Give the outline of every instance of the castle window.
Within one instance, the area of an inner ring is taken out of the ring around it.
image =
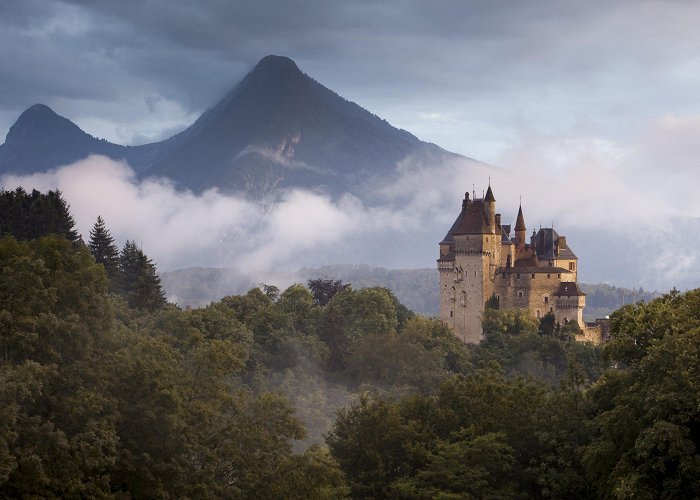
[[[516,275],[516,279],[520,279],[520,273],[517,273]]]
[[[550,312],[553,312],[553,308],[551,306],[550,308]]]
[[[504,273],[502,273],[502,279],[505,279],[506,278],[506,274]]]
[[[534,272],[531,276],[532,276],[532,279],[535,279],[536,274],[535,276]]]
[[[541,314],[539,309],[536,310],[536,315],[539,320],[541,316]]]
[[[518,291],[518,297],[523,297],[523,293],[522,291]]]
[[[561,274],[560,272],[557,276],[560,280],[561,277]]]
[[[450,311],[450,316],[452,319],[453,315],[453,311]]]
[[[544,303],[547,304],[548,304],[549,298],[548,296],[544,296]]]
[[[548,272],[547,277],[548,279],[552,277],[551,276]]]
[[[569,270],[571,271],[575,271],[575,264],[574,262],[570,262],[569,265]]]

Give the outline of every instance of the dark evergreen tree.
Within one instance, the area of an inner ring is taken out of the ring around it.
[[[24,240],[37,238],[51,234],[62,236],[76,243],[80,238],[74,228],[75,222],[69,212],[69,207],[59,191],[48,191],[45,195],[34,189],[30,194],[20,187],[12,191],[0,191],[0,235],[11,234],[17,239]]]
[[[103,219],[99,215],[95,224],[90,232],[90,237],[88,246],[96,262],[104,266],[110,280],[114,281],[118,272],[119,256],[119,251],[114,243],[114,239],[107,228]]]
[[[119,258],[119,274],[117,286],[118,291],[127,301],[130,306],[141,309],[154,310],[163,306],[166,302],[160,279],[153,263],[135,243],[127,240]]]

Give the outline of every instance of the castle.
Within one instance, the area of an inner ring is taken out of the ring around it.
[[[465,342],[477,343],[482,339],[481,317],[486,301],[494,295],[498,300],[500,308],[527,308],[537,319],[551,311],[560,325],[575,320],[584,331],[582,338],[595,341],[596,332],[586,326],[583,320],[583,309],[585,305],[585,295],[577,285],[578,259],[567,243],[565,236],[560,235],[552,228],[542,228],[532,232],[528,244],[526,226],[521,204],[512,237],[510,225],[501,224],[501,214],[496,213],[496,202],[490,184],[483,198],[471,198],[466,192],[461,211],[445,237],[440,243],[440,253],[437,262],[440,278],[440,317],[452,330],[456,336]]]

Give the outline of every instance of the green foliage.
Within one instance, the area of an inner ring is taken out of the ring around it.
[[[485,303],[485,309],[499,309],[500,306],[500,302],[498,297],[497,297],[495,293],[493,293]]]
[[[124,246],[119,257],[119,273],[117,277],[117,289],[131,307],[149,310],[154,310],[164,306],[166,302],[160,279],[157,274],[155,265],[134,242],[127,241]]]
[[[292,455],[291,441],[304,437],[304,429],[285,399],[278,395],[249,390],[239,377],[254,349],[252,333],[238,320],[236,311],[225,304],[215,304],[203,309],[183,312],[171,305],[151,312],[146,309],[133,309],[108,292],[104,267],[96,264],[85,247],[73,248],[70,241],[53,236],[21,243],[10,237],[0,239],[0,311],[2,356],[0,360],[0,490],[2,497],[39,497],[236,498],[279,497],[281,493],[296,490],[311,498],[339,498],[346,493],[343,476],[333,458],[316,448],[303,455]]]
[[[80,239],[74,228],[75,222],[70,214],[68,205],[61,195],[60,191],[49,191],[45,194],[35,190],[28,194],[23,188],[19,187],[13,191],[0,190],[0,237],[10,234],[19,240],[33,239],[52,234],[64,237],[75,243]]]
[[[326,279],[322,278],[308,280],[308,286],[313,296],[314,301],[317,305],[324,306],[338,293],[350,286],[349,284],[343,284],[341,280]]]
[[[589,475],[596,479],[598,495],[616,498],[687,498],[700,496],[700,452],[698,448],[700,423],[700,324],[700,290],[694,290],[683,294],[673,292],[649,303],[624,307],[614,317],[610,344],[605,347],[606,354],[625,365],[624,369],[606,374],[594,387],[591,395],[597,409],[594,421],[598,432],[596,438],[583,450]]]
[[[104,266],[110,280],[115,280],[117,276],[119,261],[119,251],[114,243],[114,239],[107,228],[103,219],[99,215],[90,233],[90,237],[88,246],[96,262]]]
[[[484,312],[483,323],[485,338],[479,345],[473,348],[473,363],[477,366],[486,362],[495,361],[502,367],[509,376],[522,376],[531,377],[555,386],[564,383],[570,386],[586,386],[597,380],[605,367],[600,357],[600,348],[589,344],[575,342],[574,333],[581,329],[575,322],[570,322],[562,328],[554,322],[554,316],[549,313],[539,320],[539,332],[536,319],[529,315],[527,311],[517,310],[489,310]]]
[[[502,480],[510,474],[514,462],[513,451],[505,442],[504,434],[490,433],[475,436],[474,428],[470,427],[457,432],[446,441],[438,440],[428,455],[427,462],[416,475],[395,481],[392,485],[393,494],[401,498],[426,499],[430,498],[451,499],[473,498],[500,499],[514,496],[513,485]]]
[[[482,321],[482,328],[485,336],[498,333],[512,335],[518,335],[528,333],[536,333],[538,330],[538,324],[536,319],[527,310],[521,309],[486,309],[483,314]]]

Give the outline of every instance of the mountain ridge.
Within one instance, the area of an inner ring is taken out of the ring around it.
[[[273,197],[281,188],[302,187],[337,195],[347,192],[360,196],[368,185],[389,182],[399,161],[411,156],[432,162],[463,157],[421,140],[409,132],[392,126],[385,120],[337,94],[301,71],[293,60],[287,57],[270,55],[261,59],[254,68],[217,103],[203,112],[191,126],[163,141],[139,146],[124,146],[97,139],[43,105],[34,105],[24,112],[8,133],[5,144],[0,145],[0,173],[28,174],[76,161],[92,154],[101,154],[117,160],[126,160],[141,176],[163,176],[172,179],[178,187],[200,192],[213,186],[227,192],[244,192],[249,198],[262,199]]]

